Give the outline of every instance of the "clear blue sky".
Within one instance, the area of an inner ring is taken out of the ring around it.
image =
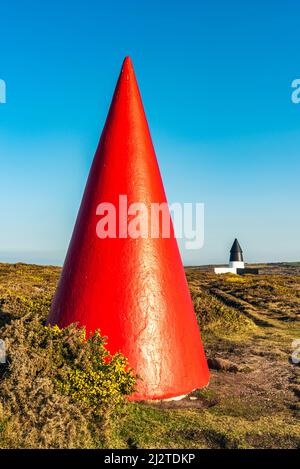
[[[76,1],[13,1],[0,3],[0,77],[7,83],[7,103],[0,106],[0,261],[23,261],[58,264],[63,261],[93,155],[106,115],[121,63],[125,55],[130,55],[133,61],[169,201],[205,202],[205,246],[197,252],[181,252],[186,264],[222,263],[227,261],[229,247],[236,235],[239,239],[247,261],[300,261],[300,162],[299,153],[300,131],[300,106],[291,102],[291,81],[300,77],[300,4],[298,0],[272,1],[204,1],[132,0],[111,2],[98,0]]]

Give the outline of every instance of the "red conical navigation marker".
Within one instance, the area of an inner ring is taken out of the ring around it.
[[[119,215],[119,195],[127,195],[127,204],[142,202],[149,207],[152,202],[157,203],[167,202],[149,130],[131,60],[128,56],[124,61],[103,132],[91,168],[86,187],[48,322],[63,327],[75,322],[86,327],[87,333],[100,328],[101,334],[108,337],[108,348],[112,354],[120,350],[128,359],[129,363],[142,378],[138,383],[136,392],[131,398],[137,400],[170,398],[183,395],[208,384],[209,373],[197,323],[188,288],[183,267],[174,233],[168,238],[139,238],[121,237],[100,239],[95,232],[100,218],[96,213],[98,205],[105,202],[113,203]]]

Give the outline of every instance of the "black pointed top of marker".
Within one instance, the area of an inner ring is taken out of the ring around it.
[[[237,262],[243,262],[243,252],[239,243],[237,239],[235,239],[231,249],[230,252],[230,262],[234,261]]]

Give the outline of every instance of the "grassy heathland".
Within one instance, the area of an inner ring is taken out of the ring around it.
[[[45,321],[60,272],[60,268],[18,264],[0,264],[0,339],[4,339],[7,347],[7,363],[0,365],[0,447],[83,448],[300,448],[300,367],[291,361],[293,339],[300,339],[300,263],[260,265],[260,275],[254,276],[214,275],[211,268],[187,268],[186,273],[211,371],[211,383],[205,390],[198,390],[179,402],[159,402],[129,403],[124,396],[133,390],[135,374],[126,368],[126,362],[121,355],[106,361],[103,340],[99,337],[83,342],[82,332],[71,328],[66,331],[45,328]]]

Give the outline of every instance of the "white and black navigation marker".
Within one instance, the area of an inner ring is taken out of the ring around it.
[[[248,273],[257,274],[259,270],[255,269],[245,268],[242,249],[237,239],[235,239],[231,248],[230,252],[230,256],[229,263],[228,267],[218,267],[213,269],[216,274],[223,274],[227,273],[240,274]]]
[[[235,239],[231,249],[230,252],[229,268],[236,268],[243,269],[246,267],[245,266],[243,258],[243,252],[239,243],[237,239]]]

